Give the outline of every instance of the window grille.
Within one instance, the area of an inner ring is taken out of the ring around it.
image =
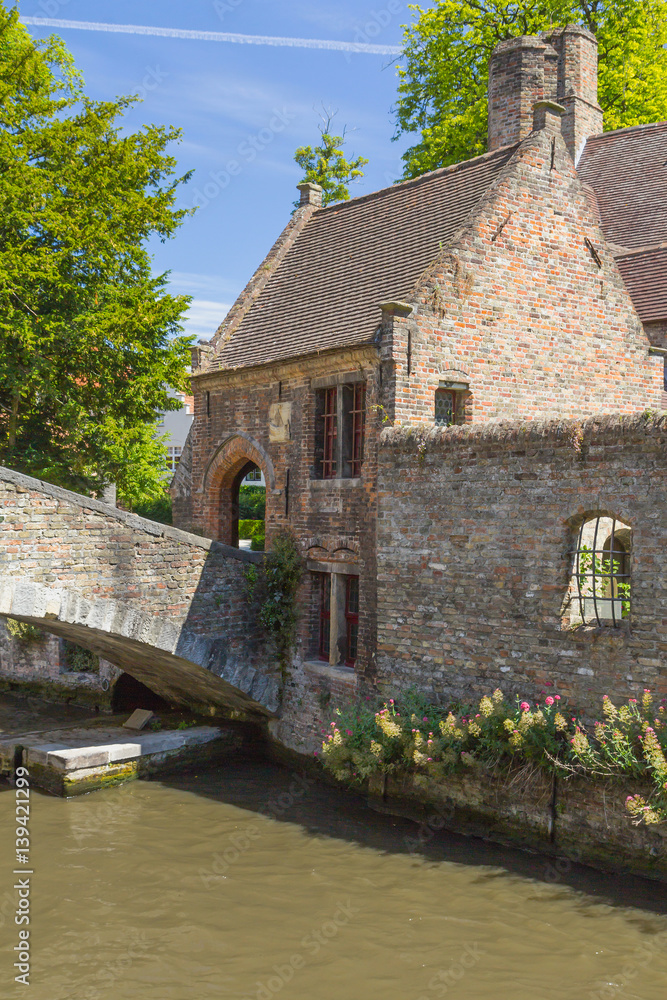
[[[584,522],[581,526],[574,555],[574,573],[575,613],[583,624],[618,627],[622,621],[629,619],[631,580],[630,574],[631,528],[610,516],[597,516]]]
[[[346,657],[345,662],[347,666],[354,666],[356,661],[358,641],[359,607],[359,576],[348,576],[346,580],[345,610],[346,630]]]
[[[335,478],[337,470],[337,447],[337,387],[324,390],[324,407],[323,420],[324,424],[323,441],[322,474],[324,479]]]
[[[358,478],[361,473],[361,466],[363,458],[364,425],[365,411],[365,384],[357,383],[352,388],[352,407],[350,411],[351,421],[351,438],[350,442],[351,448],[350,473],[352,478]]]
[[[435,408],[434,421],[437,426],[449,426],[455,423],[456,417],[456,393],[450,390],[438,389],[435,392]]]

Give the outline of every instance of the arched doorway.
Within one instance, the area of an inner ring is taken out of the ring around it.
[[[258,471],[265,486],[265,509],[257,520],[267,520],[270,516],[268,500],[275,485],[274,471],[270,458],[257,442],[239,434],[223,443],[212,458],[205,474],[203,486],[206,535],[234,547],[239,547],[239,520],[246,521],[250,518],[240,517],[240,513],[248,513],[247,509],[240,509],[241,490],[248,484],[247,476]]]
[[[240,471],[235,478],[232,488],[232,520],[231,545],[259,551],[264,549],[265,525],[266,490],[262,470],[253,462],[249,462]]]

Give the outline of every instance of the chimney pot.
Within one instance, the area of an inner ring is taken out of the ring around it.
[[[323,188],[319,185],[309,182],[305,182],[297,185],[297,187],[300,192],[300,207],[307,205],[312,205],[315,207],[322,207]]]

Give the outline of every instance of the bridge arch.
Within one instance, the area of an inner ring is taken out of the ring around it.
[[[263,472],[267,490],[275,488],[275,474],[273,464],[269,456],[259,443],[243,432],[238,432],[225,440],[218,448],[209,462],[204,475],[203,484],[205,529],[207,536],[235,547],[238,543],[238,511],[236,507],[239,486],[249,467],[255,465]]]
[[[271,715],[278,709],[279,700],[277,683],[256,669],[230,655],[229,644],[186,629],[162,615],[144,611],[132,603],[103,598],[90,599],[73,588],[53,587],[0,576],[0,615],[33,625],[83,646],[112,662],[167,701],[207,711],[211,705],[242,710],[253,715]]]

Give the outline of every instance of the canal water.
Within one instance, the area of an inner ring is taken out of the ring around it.
[[[612,878],[570,865],[441,832],[420,831],[412,822],[371,813],[360,796],[346,795],[261,760],[236,761],[194,774],[133,784],[67,801],[33,792],[31,803],[31,986],[14,983],[13,952],[19,934],[14,922],[14,788],[0,785],[0,923],[2,927],[1,997],[28,997],[32,1000],[207,1000],[253,998],[291,1000],[433,1000],[444,996],[464,1000],[665,1000],[667,993],[667,899],[664,886],[641,880]]]

